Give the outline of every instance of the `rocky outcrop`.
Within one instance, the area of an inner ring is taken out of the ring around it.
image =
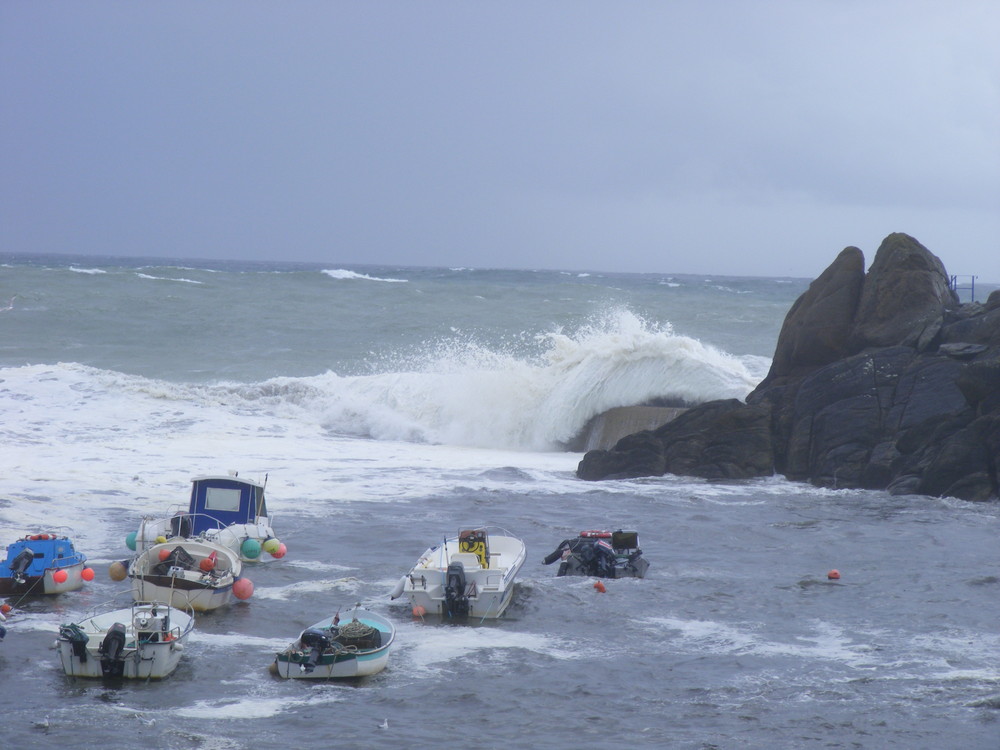
[[[578,466],[578,477],[592,479],[672,473],[717,479],[765,476],[774,473],[822,486],[865,488],[982,500],[997,497],[1000,475],[1000,295],[994,293],[985,304],[960,305],[949,285],[943,263],[912,237],[895,233],[884,240],[867,275],[861,250],[847,247],[789,310],[778,339],[770,372],[744,402],[726,400],[697,405],[665,426],[626,437],[609,450],[587,452]]]

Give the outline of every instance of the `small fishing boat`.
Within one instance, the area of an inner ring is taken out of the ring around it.
[[[638,545],[638,535],[636,531],[584,531],[576,538],[563,540],[557,548],[542,561],[547,565],[560,560],[557,576],[573,575],[603,578],[643,578],[649,566]]]
[[[137,530],[126,537],[126,545],[134,551],[141,552],[170,538],[200,537],[233,548],[244,562],[260,560],[264,551],[272,558],[282,558],[288,549],[274,535],[264,496],[266,480],[262,483],[240,477],[235,472],[227,476],[202,476],[193,478],[189,503],[186,511],[176,506],[172,515],[165,517],[143,517]]]
[[[82,620],[60,626],[56,645],[62,667],[67,675],[77,677],[114,677],[132,679],[157,679],[166,677],[174,671],[183,655],[184,643],[194,627],[194,613],[162,603],[135,603],[131,606],[91,615]]]
[[[350,678],[376,674],[385,668],[395,636],[395,628],[391,621],[379,615],[357,607],[343,616],[338,613],[321,621],[302,631],[298,639],[276,655],[270,671],[283,678],[314,679]]]
[[[0,564],[0,596],[56,594],[81,589],[85,581],[93,580],[94,571],[86,566],[86,556],[76,550],[72,542],[67,536],[54,533],[35,533],[26,536],[8,545],[6,549],[6,561]]]
[[[253,585],[249,579],[241,577],[242,565],[238,554],[229,547],[200,539],[184,539],[179,537],[151,547],[135,557],[127,567],[127,577],[131,580],[132,596],[135,601],[163,601],[180,608],[190,608],[199,612],[210,611],[230,603],[233,597],[245,599],[252,595]],[[121,574],[114,564],[109,571],[113,579]]]
[[[409,599],[416,615],[432,614],[454,619],[502,617],[513,596],[515,578],[526,559],[526,549],[522,540],[507,533],[481,528],[463,530],[456,536],[426,550],[411,570],[401,578],[391,594],[393,600],[405,594]]]

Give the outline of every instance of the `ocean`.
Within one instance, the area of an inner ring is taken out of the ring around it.
[[[566,449],[594,415],[615,406],[744,397],[766,373],[784,315],[810,279],[135,259],[5,255],[0,263],[0,547],[34,530],[67,532],[98,574],[81,592],[15,601],[0,648],[2,747],[206,750],[265,748],[575,748],[588,745],[673,748],[984,748],[1000,748],[1000,579],[997,568],[998,504],[812,487],[780,478],[720,483],[676,476],[587,483],[574,476],[581,454]],[[59,627],[128,590],[108,577],[108,566],[129,556],[124,539],[144,515],[161,516],[186,503],[192,476],[232,472],[267,482],[268,506],[288,556],[250,566],[253,597],[199,618],[179,669],[165,681],[130,683],[75,680],[64,676],[52,645]],[[529,554],[505,618],[457,625],[419,618],[388,593],[425,548],[462,527],[500,525],[525,540]],[[385,672],[359,682],[306,684],[269,675],[273,655],[320,618],[357,602],[394,620],[397,643]],[[541,559],[584,529],[635,529],[650,569],[645,579],[608,580],[602,594],[588,578],[561,577]]]

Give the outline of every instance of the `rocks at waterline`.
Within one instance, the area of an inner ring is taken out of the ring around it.
[[[658,475],[671,473],[721,480],[777,474],[827,487],[885,489],[895,494],[914,493],[982,501],[997,497],[1000,476],[1000,293],[994,292],[985,303],[959,304],[942,262],[913,238],[897,232],[884,239],[866,275],[862,251],[854,247],[845,248],[789,310],[779,335],[769,374],[744,401],[724,400],[699,404],[663,426],[624,437],[609,450],[588,451],[578,467],[578,477],[590,480]]]

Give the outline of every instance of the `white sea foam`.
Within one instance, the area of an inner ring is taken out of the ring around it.
[[[162,516],[166,508],[186,502],[192,476],[238,469],[242,475],[261,478],[268,473],[269,510],[279,517],[294,497],[295,512],[324,519],[333,503],[396,503],[452,490],[458,475],[466,485],[484,490],[528,488],[538,494],[554,493],[572,483],[578,455],[566,453],[513,453],[503,450],[352,439],[329,432],[315,413],[316,404],[325,403],[326,391],[290,378],[287,387],[271,386],[266,397],[246,386],[184,386],[73,364],[0,368],[0,406],[6,417],[0,425],[4,470],[4,492],[0,499],[0,527],[14,530],[14,536],[36,529],[72,524],[74,543],[94,560],[122,558],[124,535],[135,528],[142,515]],[[518,473],[485,473],[486,469],[517,465]],[[333,564],[320,570],[328,578],[342,569]]]
[[[395,668],[420,676],[433,676],[447,670],[457,660],[461,660],[476,652],[488,652],[496,661],[503,661],[506,653],[513,649],[523,649],[550,658],[565,660],[586,658],[586,652],[569,641],[554,643],[552,639],[542,634],[518,632],[512,630],[489,627],[457,628],[417,622],[399,629],[408,636],[400,638],[401,646],[393,657]]]
[[[337,580],[323,579],[313,579],[280,587],[255,589],[254,597],[259,599],[278,600],[294,599],[304,594],[326,594],[332,592],[345,592],[349,593],[357,591],[362,584],[357,578],[342,578]]]
[[[174,708],[169,715],[198,719],[234,719],[245,720],[248,716],[257,719],[264,719],[276,716],[284,711],[303,706],[320,706],[343,700],[339,690],[325,690],[312,693],[306,698],[293,698],[253,697],[237,700],[205,700],[199,701],[190,706]]]
[[[368,275],[342,269],[329,269],[321,272],[333,278],[340,280],[351,280],[356,279],[363,280],[387,282],[394,283],[404,283],[408,281],[407,279],[399,279],[372,277]]]
[[[857,668],[873,668],[880,665],[869,640],[858,642],[859,633],[848,633],[828,623],[806,623],[802,634],[783,641],[771,640],[762,633],[759,626],[751,623],[737,625],[715,621],[697,620],[685,620],[677,618],[650,618],[646,621],[654,628],[663,628],[670,632],[670,649],[684,648],[714,653],[751,654],[767,657],[792,657],[806,661],[828,661],[841,663]]]
[[[681,399],[689,404],[718,398],[744,398],[758,381],[760,358],[753,361],[755,373],[743,361],[688,337],[675,335],[669,326],[654,326],[628,310],[619,309],[571,334],[559,331],[540,337],[541,354],[536,360],[462,340],[442,341],[416,360],[400,364],[394,371],[372,376],[340,377],[332,373],[309,380],[315,400],[311,406],[324,415],[323,425],[332,431],[384,439],[519,450],[553,450],[573,439],[592,417],[608,409],[660,399]]]
[[[203,282],[195,280],[183,278],[172,278],[155,276],[139,272],[135,272],[137,277],[145,279],[161,281],[170,281],[197,284],[203,284]]]

